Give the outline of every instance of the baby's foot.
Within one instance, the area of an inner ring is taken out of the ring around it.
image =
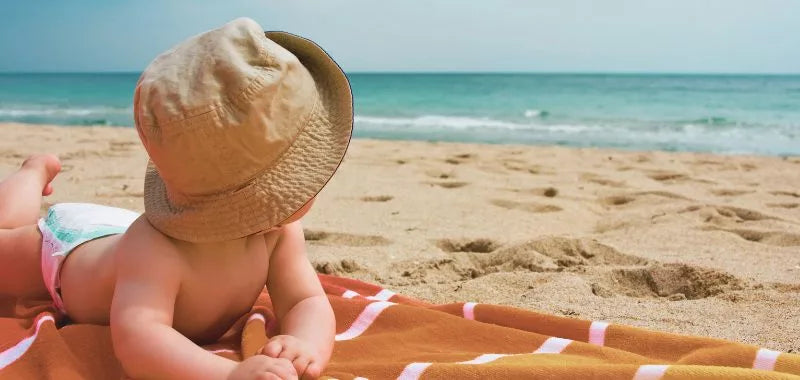
[[[61,163],[57,156],[50,154],[39,154],[37,155],[32,155],[25,160],[22,165],[23,169],[35,170],[42,173],[43,185],[42,195],[46,196],[53,193],[52,181],[61,169]]]

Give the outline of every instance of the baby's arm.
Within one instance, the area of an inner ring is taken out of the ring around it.
[[[298,374],[314,378],[318,376],[325,367],[332,353],[335,331],[335,319],[333,311],[316,274],[306,255],[303,231],[299,221],[283,226],[274,250],[271,255],[267,284],[270,296],[276,315],[280,322],[280,330],[282,335],[272,338],[263,351],[269,356],[285,358],[292,361]]]
[[[117,256],[117,280],[111,308],[110,323],[114,350],[126,373],[133,378],[204,378],[225,379],[237,364],[233,361],[211,354],[198,346],[172,328],[174,306],[181,279],[179,262],[166,245],[140,224],[144,221],[140,218],[121,239]]]
[[[120,241],[116,257],[117,280],[111,308],[110,323],[114,350],[126,374],[134,378],[217,379],[226,379],[236,368],[238,363],[218,356],[206,351],[172,328],[174,306],[180,283],[181,264],[171,247],[163,236],[153,233],[148,223],[140,217],[129,229]],[[278,373],[281,378],[295,378],[294,371],[288,363],[265,363],[261,363],[249,363],[250,378],[256,371]],[[277,368],[284,364],[288,368]],[[259,367],[253,370],[253,364]]]

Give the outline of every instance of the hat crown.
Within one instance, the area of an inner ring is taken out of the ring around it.
[[[214,30],[193,37],[157,57],[144,71],[137,85],[134,97],[134,114],[136,127],[150,158],[157,168],[171,197],[212,194],[239,188],[277,162],[302,130],[319,97],[312,76],[293,54],[266,37],[261,27],[252,19],[240,18]]]

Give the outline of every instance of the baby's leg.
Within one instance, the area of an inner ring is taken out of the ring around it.
[[[37,223],[40,211],[42,196],[52,194],[52,187],[50,183],[60,170],[61,166],[57,157],[53,155],[33,155],[23,162],[21,168],[0,182],[0,228],[9,229]]]
[[[0,229],[0,294],[15,297],[33,297],[37,298],[48,297],[49,293],[44,285],[41,267],[41,249],[42,239],[37,225],[33,224],[12,229]]]

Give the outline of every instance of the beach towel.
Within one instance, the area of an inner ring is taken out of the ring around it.
[[[723,340],[658,332],[599,321],[590,321],[489,304],[461,303],[435,305],[399,295],[375,285],[351,279],[319,275],[335,311],[337,322],[336,342],[332,358],[323,377],[342,379],[468,379],[489,378],[512,379],[558,378],[581,379],[717,379],[800,379],[800,356]],[[49,304],[0,299],[0,379],[116,379],[124,376],[112,350],[109,327],[105,326],[70,324]],[[263,292],[249,314],[244,316],[216,343],[204,347],[215,354],[237,360],[253,355],[278,330],[268,296]]]

